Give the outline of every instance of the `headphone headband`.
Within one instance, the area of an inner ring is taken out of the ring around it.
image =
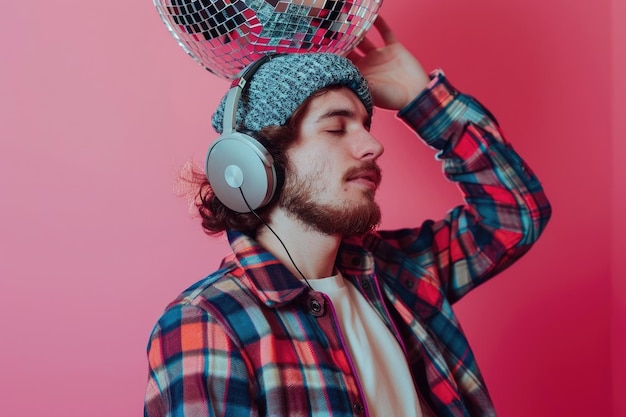
[[[238,103],[248,83],[259,68],[274,57],[283,54],[277,53],[272,53],[263,56],[243,69],[239,77],[235,79],[232,83],[226,99],[223,119],[222,134],[228,134],[236,130],[236,119]]]

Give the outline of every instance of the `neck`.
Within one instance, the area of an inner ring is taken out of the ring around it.
[[[275,235],[266,227],[262,226],[259,230],[257,236],[258,242],[278,259],[297,277],[301,277],[299,270],[307,280],[322,278],[333,275],[335,262],[339,246],[341,242],[341,235],[325,235],[315,230],[279,209],[272,214],[269,225],[280,238],[288,250],[289,255],[285,250]],[[293,262],[289,259],[290,254]]]

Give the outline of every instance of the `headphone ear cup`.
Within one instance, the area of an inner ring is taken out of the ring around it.
[[[247,213],[268,204],[274,196],[279,182],[273,158],[268,150],[256,138],[244,133],[235,131],[219,137],[210,147],[207,156],[205,165],[207,178],[215,195],[228,208],[239,213]]]

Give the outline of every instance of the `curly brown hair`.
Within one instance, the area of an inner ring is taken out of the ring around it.
[[[272,208],[276,205],[280,191],[278,187],[272,202],[256,210],[256,215],[252,213],[238,213],[226,207],[215,195],[203,170],[192,166],[191,172],[179,179],[197,187],[197,191],[193,197],[193,202],[202,220],[202,226],[205,232],[210,235],[215,235],[228,230],[236,230],[252,235],[256,233],[257,228],[268,221],[267,217]],[[280,126],[271,125],[251,134],[261,141],[271,154],[279,177],[284,175],[284,169],[286,165],[286,151],[297,136],[300,122],[310,101],[314,98],[324,94],[328,91],[343,88],[339,85],[331,85],[319,90],[307,98],[294,112],[284,125]],[[278,181],[280,186],[283,181]]]

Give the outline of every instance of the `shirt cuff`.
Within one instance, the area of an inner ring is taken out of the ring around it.
[[[452,118],[443,116],[449,113],[445,110],[461,93],[452,86],[441,69],[436,69],[430,73],[431,80],[422,92],[410,103],[397,113],[398,117],[415,131],[422,138],[430,145],[438,149],[443,149],[446,141],[441,138],[454,122]]]

